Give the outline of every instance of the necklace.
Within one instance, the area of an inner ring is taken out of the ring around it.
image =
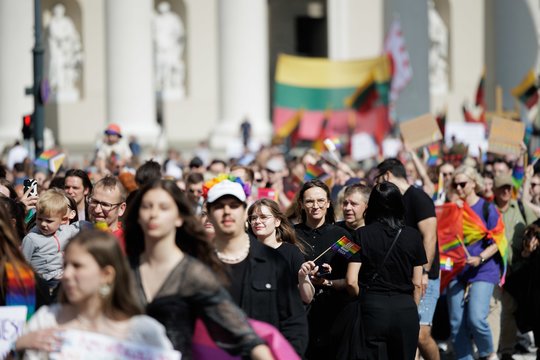
[[[241,254],[235,257],[225,255],[221,253],[216,249],[215,248],[215,252],[218,258],[223,262],[229,264],[234,264],[238,263],[242,261],[248,256],[250,247],[250,242],[248,239],[247,244],[247,246],[243,249]]]

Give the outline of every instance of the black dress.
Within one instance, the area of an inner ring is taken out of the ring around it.
[[[142,285],[138,264],[132,264],[136,281],[137,293],[146,313],[164,325],[168,337],[171,341],[175,349],[182,353],[182,359],[191,359],[191,349],[195,320],[201,317],[209,333],[218,346],[232,354],[248,355],[255,346],[263,343],[248,324],[246,315],[232,302],[229,294],[221,285],[209,268],[189,255],[185,255],[183,259],[173,268],[151,302],[147,301]]]

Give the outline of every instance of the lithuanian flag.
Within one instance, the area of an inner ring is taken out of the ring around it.
[[[536,82],[537,81],[535,72],[531,69],[519,85],[513,88],[511,92],[513,96],[517,98],[529,109],[538,103],[539,98],[538,89]]]
[[[311,58],[286,55],[280,55],[277,62],[274,93],[274,111],[273,116],[274,128],[276,132],[300,109],[304,109],[303,117],[299,131],[300,138],[308,140],[315,140],[319,137],[325,116],[325,112],[331,111],[325,131],[327,136],[333,136],[347,133],[351,114],[357,114],[355,132],[364,131],[373,134],[377,127],[372,125],[366,126],[362,124],[364,115],[370,115],[370,110],[363,114],[351,110],[352,104],[358,104],[365,98],[366,104],[387,103],[391,75],[390,71],[391,67],[389,58],[385,56],[367,60],[343,61],[334,61],[322,58]],[[349,101],[356,93],[358,101]],[[386,92],[383,91],[383,82],[387,87]],[[374,97],[374,93],[384,95]],[[372,116],[365,121],[373,121]],[[359,91],[360,87],[366,91]]]

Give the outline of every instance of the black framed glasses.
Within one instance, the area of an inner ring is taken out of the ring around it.
[[[111,203],[100,201],[91,197],[88,200],[88,202],[89,206],[93,207],[97,207],[99,205],[104,212],[108,212],[113,210],[115,208],[123,203],[124,202],[115,203]]]

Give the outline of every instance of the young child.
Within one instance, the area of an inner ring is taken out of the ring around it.
[[[22,245],[22,251],[24,256],[36,273],[41,276],[51,291],[56,288],[63,273],[63,251],[69,240],[79,232],[81,223],[77,221],[69,226],[69,219],[72,215],[73,211],[70,207],[70,202],[64,191],[59,189],[51,189],[41,194],[36,206],[36,226],[23,238]]]

